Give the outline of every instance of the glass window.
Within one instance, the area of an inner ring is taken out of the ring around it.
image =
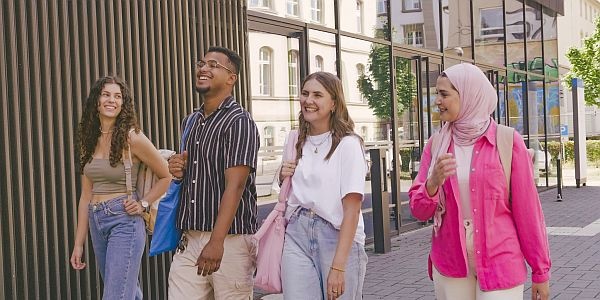
[[[266,8],[270,9],[272,8],[272,4],[271,0],[249,0],[250,2],[250,7],[259,8]]]
[[[524,108],[526,104],[525,94],[523,93],[527,92],[527,86],[526,75],[523,73],[508,70],[508,85],[507,89],[509,126],[515,128],[521,135],[525,135],[525,127],[523,122],[524,114]]]
[[[356,8],[355,12],[356,16],[356,29],[357,33],[363,33],[363,24],[362,26],[363,20],[363,5],[362,1],[356,1]]]
[[[458,56],[463,56],[467,58],[472,58],[471,31],[471,17],[470,0],[456,0],[454,1],[449,1],[442,5],[442,12],[444,52],[449,55]]]
[[[300,0],[287,0],[287,14],[290,15],[295,16],[299,16],[298,1]]]
[[[361,78],[365,76],[365,65],[360,63],[356,65],[357,81],[361,79]],[[365,98],[363,93],[359,88],[359,100],[364,103],[365,101],[366,103],[366,98]]]
[[[498,66],[503,66],[505,62],[504,57],[504,26],[503,15],[502,0],[476,0],[473,2],[475,17],[474,15],[475,55],[475,60]]]
[[[323,21],[323,1],[321,0],[310,0],[311,2],[311,19],[313,22],[322,23]]]
[[[377,4],[376,11],[377,15],[387,14],[387,6],[388,0],[377,0]]]
[[[272,50],[267,47],[262,47],[259,51],[259,95],[263,95],[270,96],[272,93]]]
[[[543,21],[544,58],[544,72],[546,76],[550,76],[554,78],[559,78],[558,58],[557,37],[557,20],[556,13],[554,12],[544,10],[543,15]]]
[[[290,50],[288,53],[288,57],[289,79],[289,92],[290,96],[299,96],[299,75],[300,77],[298,62],[298,50]]]
[[[440,43],[440,7],[438,1],[417,2],[419,7],[423,8],[423,11],[407,10],[403,9],[407,1],[390,1],[391,21],[391,29],[389,33],[393,42],[400,44],[413,46],[439,52],[441,48]]]
[[[421,1],[419,0],[403,0],[403,10],[406,11],[420,11],[421,9]]]
[[[411,24],[409,25],[405,25],[404,28],[405,39],[404,44],[409,45],[416,47],[423,47],[423,24]]]
[[[323,67],[324,63],[323,62],[323,58],[319,55],[318,54],[315,58],[315,72],[323,71]]]
[[[506,29],[507,67],[519,70],[525,70],[524,52],[525,46],[524,42],[525,38],[523,12],[523,2],[518,0],[506,0]]]
[[[529,126],[529,134],[528,139],[530,148],[534,149],[534,170],[533,170],[535,182],[539,185],[545,185],[546,184],[545,180],[540,180],[541,172],[545,172],[546,168],[545,160],[546,158],[543,152],[543,148],[541,144],[545,139],[544,135],[545,131],[544,120],[544,84],[543,80],[532,79],[531,76],[527,86],[528,100],[528,113],[527,117]]]

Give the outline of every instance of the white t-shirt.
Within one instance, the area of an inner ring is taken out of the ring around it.
[[[331,136],[329,132],[314,136],[307,136],[313,143],[306,141],[303,147],[303,156],[299,161],[292,178],[292,189],[288,202],[288,211],[294,210],[299,205],[312,210],[321,217],[331,223],[336,229],[340,229],[343,217],[342,199],[349,193],[356,193],[364,195],[365,183],[365,177],[367,168],[361,144],[359,138],[355,136],[347,136],[342,139],[329,160],[324,160],[332,144]],[[361,212],[354,240],[363,246],[365,242],[364,223]]]
[[[459,186],[459,196],[461,205],[461,209],[463,220],[472,219],[471,205],[470,192],[470,175],[472,155],[473,151],[474,145],[462,146],[455,144],[454,146],[455,156],[457,168],[456,173]]]

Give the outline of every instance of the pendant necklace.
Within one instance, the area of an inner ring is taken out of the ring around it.
[[[318,147],[324,143],[331,135],[331,132],[329,132],[325,137],[325,138],[318,143],[314,144],[310,136],[307,138],[310,144],[315,147],[314,149],[314,153],[317,154],[318,152]]]

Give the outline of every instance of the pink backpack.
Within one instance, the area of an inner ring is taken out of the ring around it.
[[[278,201],[261,226],[254,236],[254,238],[258,243],[258,251],[256,264],[257,268],[254,282],[255,286],[269,293],[282,293],[281,272],[281,264],[285,233],[287,223],[284,216],[285,212],[287,199],[291,190],[291,178],[287,177],[282,183]],[[298,132],[295,130],[291,130],[288,136],[288,141],[285,147],[283,158],[286,160],[295,160],[296,156],[295,146],[298,138]]]

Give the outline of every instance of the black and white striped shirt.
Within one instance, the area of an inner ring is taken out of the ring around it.
[[[180,203],[178,214],[178,229],[187,230],[212,231],[217,218],[219,206],[225,189],[225,172],[227,168],[244,165],[251,168],[236,215],[229,230],[229,234],[254,234],[257,229],[257,198],[255,185],[257,158],[257,154],[260,144],[259,136],[257,128],[249,113],[245,110],[230,96],[208,117],[204,117],[204,105],[196,113],[195,120],[189,132],[185,147],[188,152],[187,166],[181,188]],[[190,117],[195,115],[186,116],[182,123],[182,129]]]

